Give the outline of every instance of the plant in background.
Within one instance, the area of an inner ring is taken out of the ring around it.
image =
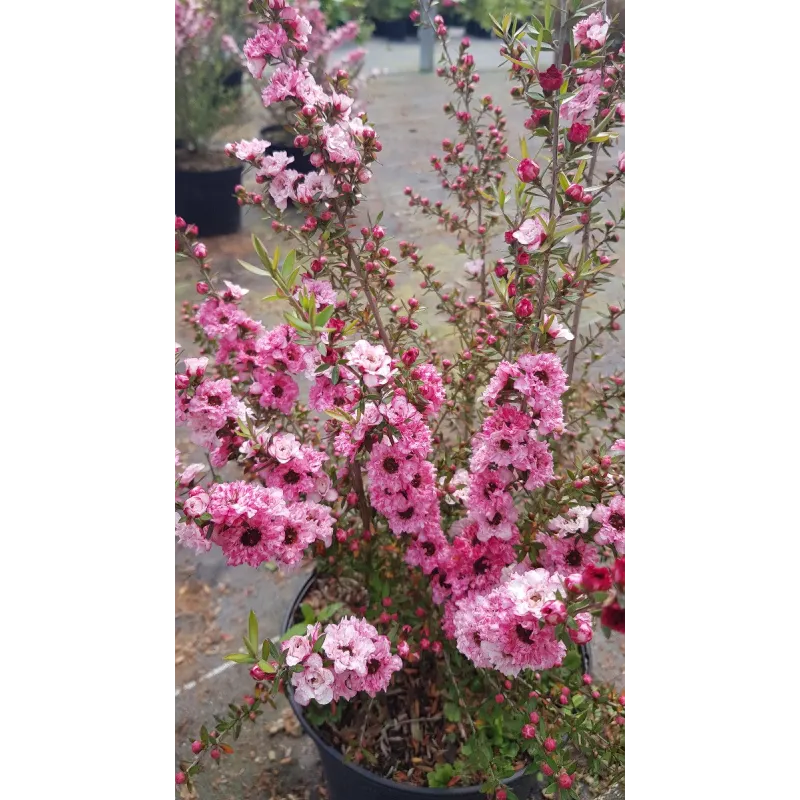
[[[588,674],[585,648],[596,628],[624,633],[624,380],[621,374],[599,375],[600,342],[619,328],[623,309],[615,304],[590,328],[580,321],[584,304],[606,281],[625,214],[612,215],[603,203],[624,177],[624,153],[617,152],[618,128],[624,124],[624,48],[610,48],[609,21],[597,7],[562,1],[558,14],[546,1],[542,19],[519,22],[508,15],[494,23],[510,73],[512,99],[528,108],[519,160],[509,156],[506,118],[493,97],[477,95],[480,81],[467,38],[453,47],[441,16],[426,18],[442,44],[440,75],[455,93],[445,109],[457,132],[432,159],[445,199],[434,201],[407,188],[408,201],[456,236],[473,290],[446,285],[413,242],[392,242],[385,227],[361,205],[382,145],[365,112],[356,115],[344,74],[322,87],[305,60],[314,26],[283,0],[255,1],[262,27],[247,47],[252,73],[264,79],[263,102],[287,104],[296,146],[304,149],[316,171],[300,176],[286,152],[265,153],[265,141],[231,142],[226,151],[255,171],[259,192],[238,191],[240,202],[260,207],[292,248],[284,255],[253,239],[258,263],[241,266],[275,283],[268,301],[283,304],[285,322],[269,330],[242,309],[243,287],[217,282],[197,229],[176,218],[176,251],[196,263],[202,304],[190,315],[201,357],[185,358],[176,376],[176,423],[187,426],[195,444],[209,450],[210,480],[201,466],[176,464],[176,532],[181,542],[201,552],[218,546],[230,565],[295,567],[309,557],[317,561],[316,585],[281,644],[260,639],[253,614],[243,652],[228,658],[250,666],[257,692],[193,743],[194,760],[182,764],[176,782],[189,783],[209,754],[215,760],[231,750],[228,742],[276,691],[289,691],[322,737],[363,765],[398,782],[436,786],[475,785],[501,800],[515,796],[506,781],[521,767],[539,775],[548,797],[577,798],[576,772],[601,780],[620,779],[624,753],[624,696]],[[395,292],[398,274],[415,271],[424,297],[403,299]],[[452,328],[447,336],[434,337],[425,326],[425,298]],[[397,726],[388,750],[377,742],[389,724]],[[570,55],[545,68],[540,62],[548,51]],[[305,220],[296,226],[284,214],[290,204]],[[239,480],[222,480],[216,469],[238,470]],[[601,158],[613,164],[600,176]]]
[[[416,6],[415,0],[367,0],[365,12],[367,16],[374,20],[381,21],[386,21],[405,20],[411,11]]]
[[[186,152],[193,153],[206,149],[209,139],[236,110],[236,95],[222,83],[229,69],[222,44],[222,30],[217,16],[205,6],[195,0],[175,0],[175,15],[176,72],[175,79],[175,137]]]
[[[293,7],[307,21],[309,32],[303,49],[304,68],[319,86],[330,89],[338,79],[341,85],[345,73],[349,94],[356,100],[366,81],[361,75],[367,50],[363,48],[352,49],[342,58],[332,63],[331,54],[346,43],[362,39],[361,21],[352,17],[342,24],[329,26],[329,21],[320,0],[297,0]],[[268,59],[272,51],[282,43],[282,37],[269,27],[259,23],[258,18],[253,18],[252,38],[248,38],[241,49],[237,44],[245,39],[226,38],[226,47],[236,55],[242,65],[247,71],[256,92],[261,95],[261,81],[270,75],[272,68]],[[271,128],[288,128],[292,122],[292,103],[273,100],[263,104]],[[359,4],[350,2],[347,7],[355,10]],[[273,137],[282,135],[276,131]]]

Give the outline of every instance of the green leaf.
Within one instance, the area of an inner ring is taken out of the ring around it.
[[[301,605],[301,611],[303,618],[306,623],[313,623],[315,620],[315,614],[314,610],[310,604],[304,602]]]
[[[254,274],[262,276],[268,276],[271,274],[269,272],[240,259],[237,259],[239,264],[248,271]]]
[[[262,659],[258,661],[258,666],[266,673],[271,674],[276,671],[274,666],[266,660]]]
[[[316,326],[319,328],[323,328],[331,318],[336,308],[332,305],[330,305],[316,315]]]
[[[527,143],[525,137],[520,137],[520,146],[521,154],[523,159],[529,158]]]
[[[306,633],[307,623],[303,622],[292,626],[282,635],[281,641],[285,641],[296,635],[302,635]]]
[[[457,703],[450,701],[446,701],[444,705],[444,711],[445,719],[450,722],[459,722],[462,717],[462,712],[460,707]]]
[[[224,656],[224,660],[242,664],[249,663],[254,663],[256,659],[248,654],[239,653],[235,653]]]
[[[346,604],[340,602],[335,602],[337,603],[330,604],[320,611],[317,617],[317,621],[325,621],[329,619]]]
[[[253,245],[263,265],[269,269],[271,275],[272,269],[272,263],[265,247],[254,233],[252,238],[253,242]]]
[[[563,172],[559,172],[558,177],[559,182],[561,187],[563,191],[566,191],[570,184],[566,176]]]
[[[323,633],[316,641],[312,649],[313,652],[316,653],[320,652],[324,644],[325,639],[325,635]]]
[[[268,659],[270,654],[270,639],[265,639],[262,645],[261,652],[263,659]]]
[[[296,256],[294,250],[291,250],[286,256],[281,269],[281,275],[285,278],[291,274],[294,269]]]
[[[258,622],[255,613],[251,610],[249,615],[248,632],[250,644],[254,650],[258,651]]]

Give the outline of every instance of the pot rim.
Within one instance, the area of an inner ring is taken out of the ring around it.
[[[480,785],[476,785],[446,788],[430,787],[421,787],[390,780],[345,759],[342,753],[325,742],[305,718],[299,705],[294,700],[291,684],[286,684],[286,697],[301,726],[318,747],[347,767],[380,786],[407,791],[408,793],[433,798],[444,798],[464,796],[480,792]],[[295,612],[317,578],[319,574],[314,570],[300,589],[291,606],[284,620],[281,632],[282,636],[292,625]],[[503,780],[506,784],[521,778],[525,775],[525,767]]]

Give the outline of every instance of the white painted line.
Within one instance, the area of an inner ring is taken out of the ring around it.
[[[175,697],[179,696],[181,693],[192,690],[200,683],[216,676],[222,673],[231,667],[237,664],[232,661],[224,661],[224,662],[208,672],[200,676],[197,680],[191,681],[176,689],[175,693]],[[271,638],[272,643],[278,644],[280,640],[279,635]],[[240,648],[238,652],[242,653],[246,652],[244,648]]]

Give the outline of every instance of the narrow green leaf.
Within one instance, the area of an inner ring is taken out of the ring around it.
[[[250,643],[254,650],[258,650],[258,622],[255,613],[251,609],[249,616],[248,630]]]
[[[296,256],[294,250],[291,250],[286,256],[281,269],[281,274],[285,277],[291,274],[294,269]]]
[[[271,275],[272,267],[272,263],[268,254],[263,244],[254,233],[252,238],[253,244],[255,250],[265,267],[269,269]]]
[[[256,659],[253,657],[246,654],[240,653],[235,653],[224,656],[224,660],[242,664],[247,663],[254,663]]]
[[[262,276],[269,276],[269,272],[240,259],[237,259],[238,263],[244,268],[248,271],[254,274]]]

